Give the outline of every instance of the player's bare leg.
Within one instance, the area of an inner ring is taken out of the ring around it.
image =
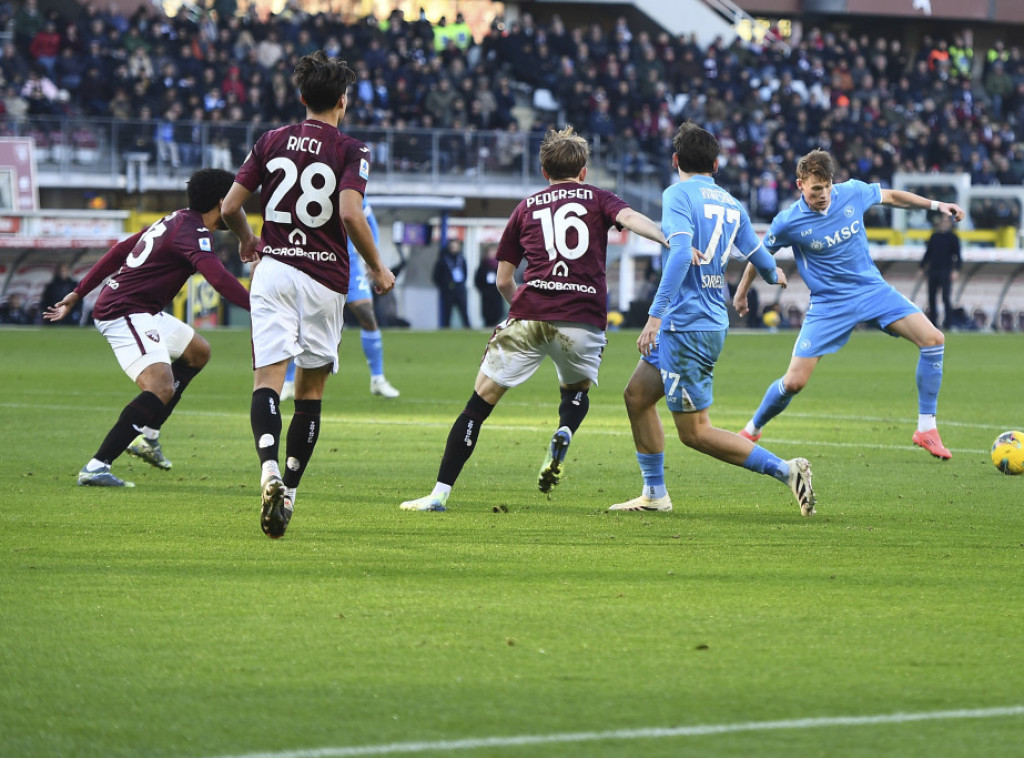
[[[811,516],[815,511],[816,497],[811,486],[811,473],[810,464],[805,458],[794,458],[786,462],[764,448],[739,435],[713,426],[710,422],[708,408],[700,411],[685,413],[673,413],[680,440],[689,447],[723,461],[755,472],[772,476],[787,485],[796,500],[803,516]]]
[[[907,316],[889,325],[887,330],[914,343],[920,349],[916,373],[916,381],[919,397],[919,416],[917,429],[912,437],[913,443],[927,450],[935,457],[945,460],[951,459],[952,454],[943,444],[938,432],[936,419],[938,396],[942,380],[944,352],[944,334],[922,313],[918,312]]]
[[[664,387],[659,370],[647,361],[640,360],[625,389],[623,394],[638,460],[644,480],[643,490],[640,496],[628,501],[610,506],[608,511],[656,511],[667,512],[672,510],[672,503],[664,484],[663,460],[665,445],[664,429],[657,411],[657,404],[664,395]]]
[[[401,393],[389,383],[384,374],[382,338],[373,309],[373,299],[363,299],[346,303],[348,309],[357,319],[361,327],[361,341],[364,354],[371,374],[370,385],[371,394],[389,398],[397,398]]]
[[[172,394],[159,418],[150,424],[142,428],[140,433],[127,448],[127,452],[161,470],[170,470],[173,464],[164,454],[160,440],[160,433],[163,425],[171,415],[189,384],[208,363],[211,356],[210,346],[206,339],[195,333],[183,353],[170,365]],[[161,378],[161,383],[166,382],[166,372]]]
[[[760,439],[762,429],[768,422],[786,409],[794,396],[806,386],[818,362],[821,357],[803,357],[793,356],[786,373],[782,378],[773,382],[767,389],[760,405],[752,418],[739,433],[744,438],[755,443]]]

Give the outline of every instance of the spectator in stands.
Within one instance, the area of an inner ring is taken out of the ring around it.
[[[1004,61],[996,60],[993,64],[991,70],[985,75],[984,86],[991,103],[993,115],[998,119],[1003,118],[1004,108],[1004,103],[1009,99],[1015,88],[1014,79],[1006,72]]]
[[[489,327],[495,326],[505,318],[506,312],[506,304],[496,286],[496,281],[498,265],[497,254],[498,244],[489,244],[482,249],[482,256],[474,278],[474,282],[480,296],[482,322],[484,326]]]
[[[943,305],[942,329],[949,330],[952,325],[952,284],[957,280],[962,263],[959,237],[952,230],[952,217],[943,213],[937,221],[934,232],[929,239],[920,267],[927,278],[929,317],[935,325],[939,326],[937,303],[938,296],[941,291]]]
[[[70,270],[67,263],[59,263],[51,280],[46,286],[41,297],[41,302],[45,304],[51,304],[60,302],[75,289],[77,283],[70,275]],[[81,305],[79,304],[72,310],[68,319],[64,321],[52,322],[44,321],[44,325],[53,323],[73,326],[78,325],[81,314]]]
[[[21,325],[25,325],[33,323],[32,315],[26,307],[24,303],[22,294],[18,292],[14,292],[9,294],[5,303],[0,306],[0,323],[4,324]]]
[[[18,91],[14,84],[8,84],[4,89],[2,100],[5,118],[10,124],[21,124],[27,120],[29,112],[29,103]]]
[[[30,45],[30,54],[37,64],[43,67],[50,77],[54,77],[54,68],[61,49],[62,39],[56,24],[53,20],[47,20],[42,29],[35,34]]]
[[[15,44],[23,55],[29,56],[32,42],[36,35],[45,27],[46,19],[38,8],[37,0],[25,0],[15,15],[13,22],[13,32]]]
[[[444,245],[433,268],[432,278],[440,297],[440,319],[439,324],[441,328],[450,328],[452,311],[457,311],[463,327],[468,329],[470,325],[467,308],[467,267],[461,240],[451,238]]]
[[[174,103],[166,110],[161,119],[157,124],[155,132],[155,140],[158,161],[164,165],[169,165],[176,170],[181,164],[181,159],[176,131],[178,121],[180,117],[180,104]]]

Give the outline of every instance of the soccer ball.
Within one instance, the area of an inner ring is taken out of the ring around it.
[[[1017,431],[1007,431],[998,436],[991,449],[991,457],[994,465],[1003,473],[1009,475],[1018,475],[1024,473],[1024,433]]]

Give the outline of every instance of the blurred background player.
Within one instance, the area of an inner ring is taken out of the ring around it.
[[[793,396],[805,387],[820,358],[845,346],[856,325],[865,323],[914,343],[920,349],[916,375],[919,404],[918,426],[911,441],[942,460],[953,456],[942,443],[936,425],[937,404],[943,373],[944,337],[919,308],[885,281],[871,257],[864,222],[864,212],[875,204],[936,211],[960,221],[966,215],[959,205],[932,200],[904,190],[883,189],[878,183],[869,184],[853,179],[834,186],[835,164],[829,152],[819,149],[802,156],[797,165],[797,184],[802,196],[773,219],[764,243],[771,254],[791,246],[799,273],[810,290],[810,303],[785,375],[769,386],[759,408],[740,434],[755,442],[760,438],[764,425],[787,408]],[[734,306],[741,316],[747,312],[747,293],[756,271],[748,264],[734,295]]]
[[[954,310],[952,302],[952,284],[957,279],[962,265],[960,238],[952,230],[952,216],[943,213],[936,223],[935,230],[929,239],[920,266],[927,278],[927,289],[930,319],[935,325],[939,325],[938,298],[941,292],[943,305],[942,320],[942,328],[946,330],[951,328]]]
[[[559,482],[569,443],[588,412],[590,384],[596,384],[603,350],[606,344],[607,308],[606,261],[609,228],[625,228],[664,245],[666,241],[655,223],[610,192],[585,183],[590,145],[569,127],[560,131],[549,130],[540,145],[540,165],[549,186],[522,200],[514,211],[499,241],[496,287],[511,305],[509,318],[495,329],[488,343],[471,398],[450,430],[434,489],[429,495],[401,503],[403,511],[444,511],[454,483],[475,448],[481,426],[506,391],[530,379],[547,355],[555,364],[560,388],[559,427],[553,436],[538,477],[538,489],[546,493]],[[513,274],[525,257],[525,283],[517,289]]]
[[[662,229],[671,246],[663,256],[662,277],[637,344],[642,357],[624,392],[624,396],[644,483],[640,497],[609,507],[611,511],[672,511],[672,505],[664,480],[664,431],[655,406],[664,395],[682,444],[718,459],[772,477],[789,486],[804,516],[815,513],[809,461],[801,457],[786,461],[737,434],[711,426],[708,410],[713,402],[713,370],[725,342],[729,321],[724,291],[725,271],[733,245],[768,283],[786,285],[785,277],[761,244],[742,205],[713,181],[712,175],[718,170],[719,143],[713,135],[691,122],[683,122],[674,138],[672,163],[681,180],[664,191]]]
[[[297,489],[315,448],[320,431],[322,400],[327,377],[338,370],[338,356],[349,277],[348,239],[352,239],[380,294],[394,287],[394,274],[383,265],[362,206],[370,168],[370,150],[362,143],[337,129],[347,110],[347,89],[356,76],[344,61],[328,58],[322,50],[301,58],[291,78],[306,108],[306,120],[264,133],[252,148],[223,204],[225,220],[238,239],[242,261],[259,261],[251,278],[254,383],[250,419],[261,470],[261,528],[271,539],[283,536],[292,516]],[[289,360],[296,361],[294,413],[287,432],[285,468],[283,476],[278,463],[281,432],[280,396]],[[264,222],[259,243],[249,226],[242,206],[258,187]]]
[[[445,329],[450,328],[452,311],[457,312],[463,328],[470,328],[467,304],[468,293],[467,286],[467,265],[463,250],[462,240],[452,238],[444,243],[432,271],[432,279],[439,293],[439,327]]]
[[[384,374],[384,366],[382,336],[375,316],[372,291],[367,280],[361,259],[350,238],[348,248],[350,273],[348,295],[346,306],[359,322],[361,327],[361,344],[370,372],[370,390],[371,394],[387,398],[399,398],[400,392],[388,382]],[[288,363],[288,368],[280,399],[285,400],[294,398],[295,365],[293,361]],[[379,245],[379,226],[371,207],[364,197],[363,202],[363,210],[373,235],[374,242]]]
[[[163,311],[190,277],[198,271],[224,298],[248,311],[250,294],[225,268],[214,250],[212,233],[221,223],[221,203],[233,184],[233,174],[219,169],[201,169],[192,175],[187,186],[188,208],[171,213],[142,231],[113,246],[88,272],[72,292],[45,310],[44,319],[57,322],[67,316],[89,292],[107,279],[93,309],[96,326],[107,340],[124,371],[142,390],[125,408],[91,460],[80,471],[77,482],[84,486],[134,486],[111,473],[111,463],[125,450],[160,469],[169,470],[173,464],[165,458],[159,441],[160,429],[177,404],[189,383],[210,360],[210,344],[190,326]]]

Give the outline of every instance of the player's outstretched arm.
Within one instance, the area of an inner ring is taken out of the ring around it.
[[[749,312],[748,299],[748,295],[750,287],[754,279],[757,275],[757,270],[752,264],[748,262],[734,292],[733,305],[739,316],[744,316]]]
[[[102,283],[108,277],[116,272],[125,262],[128,257],[147,229],[142,230],[115,244],[93,265],[71,293],[58,303],[49,306],[43,314],[44,319],[48,321],[58,321],[64,318],[82,298]]]
[[[43,314],[43,318],[47,321],[54,322],[61,320],[70,313],[81,299],[77,292],[73,291],[57,303],[47,307]]]
[[[366,265],[367,276],[373,281],[376,294],[385,294],[394,287],[395,277],[389,268],[383,264],[369,224],[363,209],[363,195],[355,189],[343,189],[339,196],[339,208],[341,219],[349,238]]]
[[[907,209],[911,208],[935,211],[951,215],[957,222],[962,221],[965,216],[965,211],[958,205],[954,203],[947,203],[927,198],[917,194],[903,190],[883,189],[881,193],[882,204],[895,207]]]
[[[219,259],[211,258],[202,258],[197,265],[197,269],[215,290],[232,303],[249,311],[250,307],[249,293],[233,275],[227,270]]]
[[[624,208],[616,217],[616,223],[625,228],[658,243],[666,248],[670,246],[659,225],[643,214],[630,208]]]
[[[244,205],[253,192],[235,181],[221,204],[221,215],[226,225],[239,240],[239,254],[242,262],[255,262],[259,260],[257,245],[258,239],[249,224],[244,209]]]
[[[514,276],[516,269],[509,261],[499,261],[496,274],[495,285],[499,292],[506,301],[511,304],[517,288]]]

